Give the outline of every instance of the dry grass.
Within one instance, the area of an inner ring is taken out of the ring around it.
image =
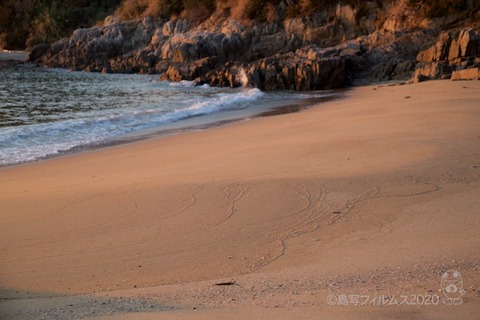
[[[210,15],[215,8],[215,0],[124,0],[117,10],[117,14],[120,20],[131,20],[147,16],[160,19],[169,18],[173,16],[181,16],[190,20],[193,22],[204,19]]]
[[[121,20],[131,20],[142,16],[148,7],[150,2],[156,2],[158,1],[138,0],[124,0],[117,10],[117,14]]]
[[[252,0],[240,0],[238,1],[227,1],[232,4],[231,5],[231,14],[232,18],[240,21],[245,19],[246,15],[246,9],[251,1]]]

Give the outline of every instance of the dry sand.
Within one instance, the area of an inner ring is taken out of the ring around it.
[[[0,169],[0,284],[2,289],[0,319],[63,319],[91,317],[98,319],[414,319],[479,319],[480,310],[480,82],[437,81],[411,85],[361,87],[349,91],[346,99],[330,102],[300,113],[254,119],[214,129],[156,139],[22,165]],[[440,277],[447,270],[457,270],[462,276],[464,293],[456,306],[445,304]]]

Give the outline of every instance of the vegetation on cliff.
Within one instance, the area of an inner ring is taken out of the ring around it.
[[[106,16],[113,13],[115,9],[121,2],[121,0],[8,0],[0,1],[0,48],[11,49],[22,49],[43,42],[50,43],[71,34],[73,30],[82,27],[89,27],[99,21],[103,21]]]
[[[230,17],[238,20],[250,20],[274,22],[282,19],[303,16],[310,16],[341,4],[350,6],[354,8],[358,19],[368,15],[368,1],[358,0],[205,0],[98,0],[91,1],[80,0],[4,0],[0,2],[0,48],[11,49],[21,49],[32,46],[38,43],[51,43],[63,37],[70,35],[74,29],[91,26],[101,21],[108,15],[115,14],[118,20],[125,21],[150,16],[157,20],[167,20],[173,17],[180,17],[198,23],[210,17],[215,13]],[[435,18],[466,10],[479,0],[409,0],[408,6],[424,9],[426,17]],[[380,9],[394,0],[373,0]],[[280,17],[278,7],[283,7]]]
[[[257,20],[268,20],[273,8],[282,4],[288,7],[287,13],[287,17],[308,16],[319,12],[327,8],[333,7],[339,4],[344,5],[349,5],[355,8],[360,8],[359,12],[365,12],[367,8],[367,1],[361,0],[242,0],[238,1],[226,0],[124,0],[117,11],[121,19],[131,19],[146,16],[168,18],[173,15],[178,15],[207,16],[217,8],[221,8],[233,11],[235,18]],[[469,7],[475,0],[408,0],[409,6],[423,6],[429,18],[434,18],[461,11]],[[395,0],[374,0],[379,7],[380,7]]]

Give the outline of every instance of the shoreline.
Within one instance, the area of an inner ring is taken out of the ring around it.
[[[231,123],[248,120],[252,118],[277,115],[288,113],[301,111],[319,103],[333,99],[340,99],[348,89],[334,90],[314,91],[303,94],[287,95],[283,100],[279,97],[271,98],[265,101],[255,101],[249,106],[243,109],[233,110],[222,110],[211,114],[207,114],[196,116],[192,116],[148,129],[139,130],[102,141],[91,143],[85,143],[79,144],[67,150],[61,150],[54,154],[50,154],[33,160],[20,161],[15,163],[1,164],[0,167],[7,167],[42,161],[58,157],[105,148],[117,145],[127,144],[149,139],[179,134],[186,132],[197,131],[225,125]],[[23,67],[24,63],[19,62],[15,66]],[[25,63],[25,68],[29,65]]]
[[[29,55],[29,52],[25,51],[4,51],[0,50],[0,63],[27,63]]]
[[[321,107],[323,103],[341,99],[345,97],[345,92],[349,89],[336,90],[316,91],[310,93],[325,93],[325,96],[310,98],[291,98],[287,101],[270,101],[266,103],[254,103],[246,109],[236,110],[222,111],[212,114],[191,117],[158,127],[135,132],[107,141],[93,145],[81,145],[55,155],[51,155],[33,162],[41,161],[78,153],[99,150],[110,147],[140,142],[146,140],[155,139],[159,139],[174,135],[180,135],[186,133],[190,133],[207,130],[230,125],[239,122],[249,121],[256,118],[276,116],[305,111],[311,108]],[[25,161],[23,164],[30,163]]]
[[[145,319],[164,318],[209,319],[261,317],[267,319],[309,318],[321,314],[333,319],[345,319],[356,313],[361,319],[407,317],[430,319],[472,318],[480,308],[479,219],[480,166],[478,102],[480,98],[480,82],[435,81],[401,86],[379,85],[353,88],[342,98],[303,111],[275,117],[260,117],[206,130],[150,139],[28,164],[0,168],[0,180],[2,209],[0,282],[2,289],[1,313],[16,319],[73,312],[72,318],[88,316],[94,319]],[[353,295],[388,296],[437,294],[444,298],[440,277],[447,270],[458,270],[463,276],[464,299],[460,305],[363,306],[328,304],[328,296]]]

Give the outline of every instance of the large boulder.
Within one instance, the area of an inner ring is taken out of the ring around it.
[[[480,78],[480,68],[476,67],[477,68],[472,68],[460,70],[453,71],[451,78],[451,80],[479,80]]]
[[[475,73],[480,65],[480,32],[471,28],[445,32],[439,35],[435,44],[417,54],[417,66],[414,74],[412,80],[416,82],[433,79],[475,79]]]
[[[42,44],[38,44],[33,47],[29,55],[29,61],[35,61],[47,53],[47,52],[50,48],[50,45],[43,43]]]
[[[247,75],[249,82],[263,90],[269,91],[276,90],[295,90],[299,91],[316,90],[338,88],[343,87],[346,83],[346,79],[345,60],[337,57],[324,58],[312,60],[300,58],[294,54],[289,54],[276,58],[267,58],[256,62],[246,68]]]

